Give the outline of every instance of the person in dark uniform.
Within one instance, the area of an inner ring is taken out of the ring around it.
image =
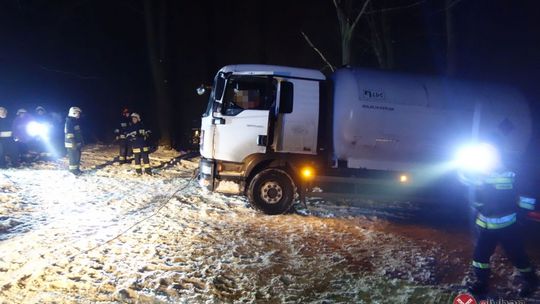
[[[67,151],[69,162],[69,171],[75,175],[79,175],[83,172],[80,170],[81,150],[83,143],[83,139],[81,130],[79,122],[81,112],[82,112],[80,108],[76,107],[71,107],[69,110],[68,117],[66,119],[64,131],[65,135],[65,147]]]
[[[520,282],[518,290],[520,296],[525,297],[535,290],[538,284],[538,278],[526,254],[520,229],[517,223],[523,208],[529,207],[534,200],[519,196],[516,190],[515,183],[516,174],[505,167],[501,156],[497,149],[491,144],[485,144],[485,148],[493,156],[494,166],[485,172],[473,174],[460,172],[460,181],[472,188],[473,197],[471,202],[476,214],[475,219],[475,225],[478,232],[472,262],[474,277],[467,285],[468,290],[474,294],[482,294],[487,293],[490,273],[490,258],[494,252],[497,245],[500,244],[513,264],[520,274]]]
[[[16,150],[16,145],[13,139],[12,128],[12,123],[8,120],[7,116],[8,112],[6,108],[0,106],[0,168],[6,168],[7,165],[6,161],[6,157],[8,157],[13,167],[19,167],[19,156]]]
[[[149,161],[149,147],[147,143],[147,140],[151,132],[145,128],[141,120],[140,115],[136,113],[131,113],[132,124],[129,128],[129,132],[127,133],[127,137],[130,142],[132,149],[135,161],[135,168],[138,175],[142,174],[144,168],[145,173],[150,175],[152,174]],[[142,160],[142,166],[141,163],[141,158]]]
[[[129,142],[126,138],[126,135],[131,124],[131,120],[130,113],[129,109],[124,108],[121,114],[122,114],[119,125],[119,128],[115,129],[114,134],[115,132],[115,138],[119,146],[119,152],[118,161],[122,164],[128,162],[128,157],[132,156],[131,150],[129,146]]]

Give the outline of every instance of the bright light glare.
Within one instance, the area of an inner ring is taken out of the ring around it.
[[[405,183],[408,181],[408,176],[404,174],[400,176],[400,182]]]
[[[49,127],[47,124],[35,122],[36,121],[31,121],[33,122],[28,123],[26,130],[29,135],[33,137],[39,136],[40,137],[44,139],[48,139]]]
[[[461,170],[484,172],[489,171],[493,169],[498,165],[499,161],[499,157],[497,149],[493,146],[485,143],[471,145],[463,147],[457,151],[456,158],[456,164]]]
[[[307,167],[302,169],[302,174],[304,178],[311,178],[313,175],[313,170],[311,168]]]

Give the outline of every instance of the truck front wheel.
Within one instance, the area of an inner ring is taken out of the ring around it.
[[[267,214],[273,215],[278,214],[282,214],[288,211],[292,206],[294,198],[295,185],[291,177],[284,170],[272,168],[273,169],[266,169],[258,173],[251,181],[248,188],[248,197],[251,205]]]

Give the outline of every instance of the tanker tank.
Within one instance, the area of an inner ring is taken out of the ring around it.
[[[349,168],[362,168],[378,170],[414,170],[420,164],[448,161],[459,145],[472,140],[476,135],[480,138],[495,134],[501,135],[504,140],[501,150],[516,158],[525,151],[531,135],[531,120],[527,102],[518,90],[510,87],[483,83],[472,83],[443,78],[401,74],[374,70],[354,68],[345,68],[336,71],[332,77],[334,86],[333,133],[334,154],[335,158],[346,162]]]

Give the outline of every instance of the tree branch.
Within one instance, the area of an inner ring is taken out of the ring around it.
[[[76,77],[77,78],[86,80],[89,79],[97,79],[100,77],[94,76],[88,76],[82,75],[72,72],[53,69],[48,68],[42,65],[40,65],[40,68],[46,71],[51,72],[60,73]]]
[[[463,0],[456,0],[452,2],[444,9],[446,10],[450,9],[457,4]]]
[[[351,32],[353,32],[355,27],[357,24],[361,16],[364,14],[368,4],[369,4],[370,0],[366,0],[361,10],[358,14],[354,21],[350,27]]]
[[[366,12],[365,14],[383,13],[391,11],[401,10],[411,8],[419,5],[423,3],[427,2],[427,0],[422,0],[403,6],[402,6],[387,8],[379,10],[375,10]],[[457,0],[454,2],[458,2],[462,0]]]
[[[338,16],[338,21],[340,24],[340,31],[342,35],[344,35],[346,28],[346,22],[347,18],[345,15],[345,14],[341,8],[337,3],[336,0],[333,0],[333,2],[336,8],[337,18]]]
[[[335,67],[329,62],[318,48],[314,46],[314,45],[306,34],[302,31],[301,34],[302,34],[304,38],[310,46],[311,47],[315,50],[326,64],[331,70],[333,72],[335,71]]]

